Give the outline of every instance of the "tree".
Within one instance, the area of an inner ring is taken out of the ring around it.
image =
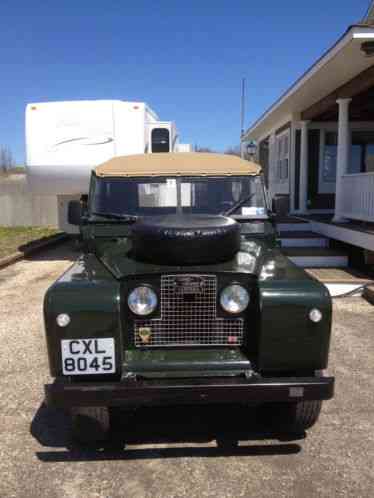
[[[194,147],[194,152],[210,153],[214,153],[215,151],[208,147],[202,147],[196,144]]]
[[[12,154],[9,147],[5,146],[0,146],[0,172],[6,173],[7,172],[12,168],[14,167],[14,162]]]
[[[237,156],[240,157],[241,157],[241,152],[240,145],[235,145],[237,146],[232,146],[228,148],[224,151],[224,154]]]

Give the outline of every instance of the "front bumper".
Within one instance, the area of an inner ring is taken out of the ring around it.
[[[236,403],[293,402],[307,400],[327,400],[332,398],[334,394],[334,377],[278,378],[263,378],[255,377],[250,379],[230,378],[135,380],[124,380],[119,382],[71,383],[59,381],[45,386],[46,401],[47,405],[62,408],[69,408],[73,406],[132,406],[176,404],[217,403]]]

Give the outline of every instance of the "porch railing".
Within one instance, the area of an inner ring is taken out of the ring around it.
[[[351,174],[344,175],[342,178],[343,186],[343,197],[342,216],[346,218],[365,221],[374,222],[374,172],[369,173]]]

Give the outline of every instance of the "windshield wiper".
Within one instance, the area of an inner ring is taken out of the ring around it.
[[[127,223],[135,223],[139,218],[138,216],[134,215],[116,213],[108,212],[96,212],[96,211],[91,213],[91,214],[97,216],[101,216],[110,219],[120,220]]]
[[[222,215],[227,216],[233,213],[242,206],[246,203],[250,201],[255,195],[255,193],[253,193],[243,199],[239,200],[236,204],[227,210],[221,213]]]

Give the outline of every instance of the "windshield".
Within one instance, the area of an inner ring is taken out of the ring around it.
[[[101,214],[140,216],[149,216],[181,213],[186,214],[221,214],[240,215],[248,217],[263,217],[267,215],[262,181],[259,176],[239,176],[235,177],[216,177],[124,178],[93,178],[90,197],[90,213]]]

